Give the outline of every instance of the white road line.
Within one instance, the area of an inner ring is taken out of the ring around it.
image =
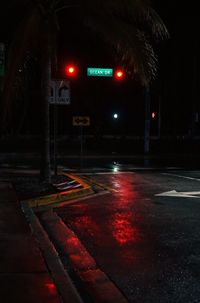
[[[124,172],[125,171],[112,172],[114,171],[108,172],[91,172],[93,171],[89,172],[83,172],[85,171],[78,173],[75,174],[78,175],[112,175],[127,174],[136,174],[133,172],[128,172],[130,171]]]
[[[174,174],[168,173],[162,173],[163,175],[167,175],[175,177],[184,178],[185,179],[192,180],[200,182],[200,179],[191,177],[189,177],[181,175]]]

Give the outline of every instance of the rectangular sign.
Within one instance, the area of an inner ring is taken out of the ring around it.
[[[69,105],[70,103],[70,82],[65,79],[53,79],[55,80],[51,80],[51,96],[49,102],[51,104],[58,104]]]
[[[89,126],[90,124],[90,117],[88,116],[73,116],[73,126]]]
[[[112,77],[113,75],[113,69],[111,68],[87,68],[87,76],[106,77]]]
[[[4,76],[5,72],[5,45],[2,43],[0,43],[0,76]]]

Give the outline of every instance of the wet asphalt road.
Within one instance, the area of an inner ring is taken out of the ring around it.
[[[200,301],[200,172],[172,171],[174,172],[152,172],[105,174],[93,175],[92,178],[97,182],[103,183],[115,190],[102,196],[91,198],[66,206],[56,209],[57,213],[70,228],[75,232],[86,248],[96,261],[100,269],[104,271],[126,296],[129,302],[182,302],[192,303]],[[172,190],[179,192],[186,192],[199,191],[194,197],[184,197],[156,196],[154,195]]]

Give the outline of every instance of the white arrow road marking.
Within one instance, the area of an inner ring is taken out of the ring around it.
[[[171,190],[173,191],[162,192],[164,193],[157,194],[154,196],[161,196],[176,197],[181,197],[192,198],[190,197],[195,198],[200,198],[200,191],[184,192],[178,192],[175,190]]]

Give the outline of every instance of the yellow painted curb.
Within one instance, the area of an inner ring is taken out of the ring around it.
[[[64,173],[63,174],[75,180],[81,184],[83,188],[79,189],[80,188],[76,188],[68,191],[65,191],[53,194],[30,199],[22,201],[24,202],[22,203],[29,203],[27,204],[31,207],[36,207],[48,205],[58,203],[72,199],[77,199],[77,198],[92,194],[94,193],[90,185],[89,185],[80,178],[70,174]]]

